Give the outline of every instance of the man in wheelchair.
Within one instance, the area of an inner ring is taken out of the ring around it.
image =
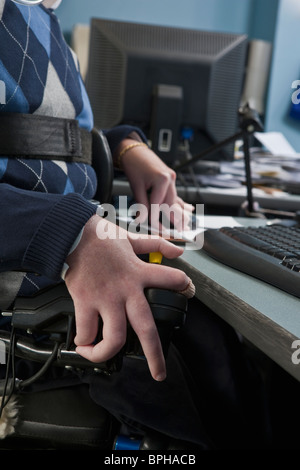
[[[185,326],[176,331],[169,348],[170,338],[175,327],[181,326],[187,307],[181,296],[192,284],[184,272],[162,265],[145,262],[142,256],[156,251],[171,259],[181,255],[183,249],[161,238],[144,235],[136,237],[98,215],[94,198],[103,203],[108,201],[112,174],[109,154],[115,167],[124,172],[129,181],[136,201],[148,207],[152,204],[166,204],[174,208],[172,224],[185,223],[194,209],[177,196],[174,172],[151,151],[142,132],[130,126],[121,126],[102,132],[93,130],[93,117],[76,58],[64,40],[54,10],[60,2],[53,0],[0,0],[0,81],[5,84],[6,96],[0,107],[0,309],[4,314],[0,324],[2,342],[8,351],[7,364],[1,365],[2,417],[5,413],[12,424],[3,434],[42,436],[58,445],[57,440],[68,445],[110,446],[116,424],[138,436],[148,433],[159,438],[160,445],[168,447],[162,436],[204,449],[212,447],[254,447],[262,436],[251,432],[260,419],[248,406],[251,388],[256,386],[257,375],[249,375],[241,345],[234,331],[217,319],[195,299],[190,300]],[[16,395],[19,401],[18,418],[15,425],[14,405],[9,410],[10,395]],[[170,312],[180,314],[175,323],[169,324]],[[104,147],[106,156],[100,162],[97,150]],[[168,349],[167,368],[162,343]],[[62,419],[62,412],[67,412],[67,424]],[[159,309],[168,315],[160,319]],[[167,298],[155,297],[167,292]]]

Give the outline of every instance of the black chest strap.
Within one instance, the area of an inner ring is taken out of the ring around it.
[[[69,162],[77,162],[91,164],[92,160],[92,141],[90,132],[79,127],[77,120],[73,119],[56,118],[48,116],[43,116],[31,114],[11,113],[0,113],[0,155],[12,158],[48,159]]]

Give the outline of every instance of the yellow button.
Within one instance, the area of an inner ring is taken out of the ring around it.
[[[161,264],[163,255],[159,252],[153,252],[149,254],[149,261],[150,263],[154,263]]]

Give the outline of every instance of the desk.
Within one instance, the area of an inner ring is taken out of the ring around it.
[[[196,296],[214,312],[220,316],[253,344],[298,380],[300,381],[300,365],[293,364],[291,357],[295,350],[291,348],[292,342],[300,337],[300,299],[287,294],[276,288],[226,266],[212,259],[202,250],[186,250],[179,259],[166,262],[166,264],[182,269],[190,276],[196,287]],[[250,219],[237,219],[241,224],[255,225],[263,222]]]
[[[177,189],[178,194],[186,203],[200,203],[210,205],[231,208],[240,208],[242,204],[246,199],[246,186],[244,189],[244,195],[239,194],[234,190],[225,190],[221,191],[213,188],[201,188],[200,194],[198,188],[190,187],[186,188],[182,186],[178,186]],[[285,195],[281,197],[277,197],[268,195],[262,195],[256,196],[254,191],[254,200],[258,202],[262,208],[275,210],[290,211],[295,211],[300,209],[300,195]],[[127,181],[119,180],[115,180],[113,186],[113,195],[124,195],[129,196],[133,194]]]

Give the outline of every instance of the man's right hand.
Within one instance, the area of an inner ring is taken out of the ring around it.
[[[69,266],[65,279],[67,287],[74,302],[75,310],[76,327],[77,331],[75,341],[78,353],[92,362],[103,362],[114,356],[122,348],[126,341],[128,320],[136,333],[142,346],[152,377],[159,381],[166,377],[166,366],[159,337],[150,307],[144,295],[144,289],[148,287],[163,288],[177,291],[184,290],[191,280],[185,273],[177,269],[161,265],[150,264],[143,261],[136,255],[159,251],[167,258],[176,258],[182,254],[182,249],[161,238],[142,235],[132,234],[104,219],[96,215],[89,220],[84,229],[82,237],[77,247],[68,257],[66,261]],[[99,315],[103,322],[103,338],[99,343],[94,344],[97,333]]]

